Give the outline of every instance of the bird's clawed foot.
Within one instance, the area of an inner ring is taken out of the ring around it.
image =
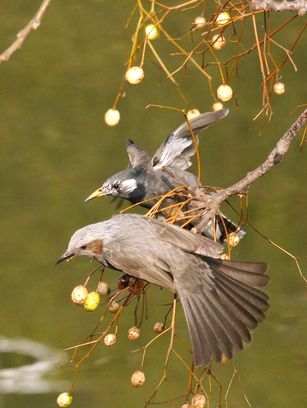
[[[117,288],[120,290],[124,290],[122,289],[128,288],[129,292],[132,294],[136,295],[141,293],[144,287],[145,283],[142,279],[136,278],[128,274],[124,274],[118,279],[117,284]]]

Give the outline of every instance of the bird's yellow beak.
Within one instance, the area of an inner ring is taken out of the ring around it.
[[[96,190],[93,193],[85,199],[85,202],[89,201],[95,198],[107,195],[107,193],[103,192],[101,188],[100,188]]]

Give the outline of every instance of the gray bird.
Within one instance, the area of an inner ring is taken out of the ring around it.
[[[185,122],[168,136],[153,156],[152,158],[143,150],[138,147],[132,140],[128,139],[126,143],[126,147],[129,159],[129,164],[128,168],[115,174],[107,179],[102,186],[93,192],[85,201],[88,201],[97,197],[108,195],[128,200],[133,203],[141,203],[140,205],[146,208],[150,208],[156,203],[158,199],[153,197],[161,196],[181,185],[185,185],[202,188],[197,179],[192,173],[186,171],[192,164],[191,159],[196,150],[191,131],[192,128],[197,144],[199,141],[197,135],[203,130],[219,119],[223,118],[228,115],[229,109],[224,109],[217,111],[204,113],[192,119],[189,124]],[[238,226],[221,214],[217,219],[214,233],[211,220],[203,233],[211,238],[215,237],[220,242],[224,241],[228,233],[238,231],[240,239],[245,233],[239,230]],[[164,206],[172,204],[175,200],[169,199],[164,202]],[[191,227],[195,225],[192,222]]]
[[[168,289],[177,294],[182,305],[188,326],[196,366],[207,365],[213,360],[220,361],[224,357],[231,358],[234,352],[243,348],[243,342],[251,341],[250,330],[255,328],[264,318],[268,307],[268,296],[257,288],[268,285],[267,264],[260,262],[248,262],[226,261],[219,259],[222,249],[221,245],[203,236],[194,234],[177,226],[168,224],[136,214],[115,215],[109,220],[86,226],[76,231],[71,238],[67,249],[57,263],[67,260],[75,256],[85,255],[96,260],[106,266]]]

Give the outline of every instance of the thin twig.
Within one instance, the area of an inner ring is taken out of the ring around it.
[[[16,34],[16,39],[0,56],[0,64],[9,60],[14,53],[20,48],[21,48],[24,42],[32,30],[37,30],[40,25],[47,8],[52,0],[44,0],[36,13],[29,23],[20,31]]]

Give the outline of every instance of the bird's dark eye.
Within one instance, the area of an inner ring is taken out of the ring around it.
[[[119,183],[113,183],[113,187],[114,189],[118,189],[119,187]]]
[[[87,245],[82,245],[80,248],[84,250],[87,249]]]

